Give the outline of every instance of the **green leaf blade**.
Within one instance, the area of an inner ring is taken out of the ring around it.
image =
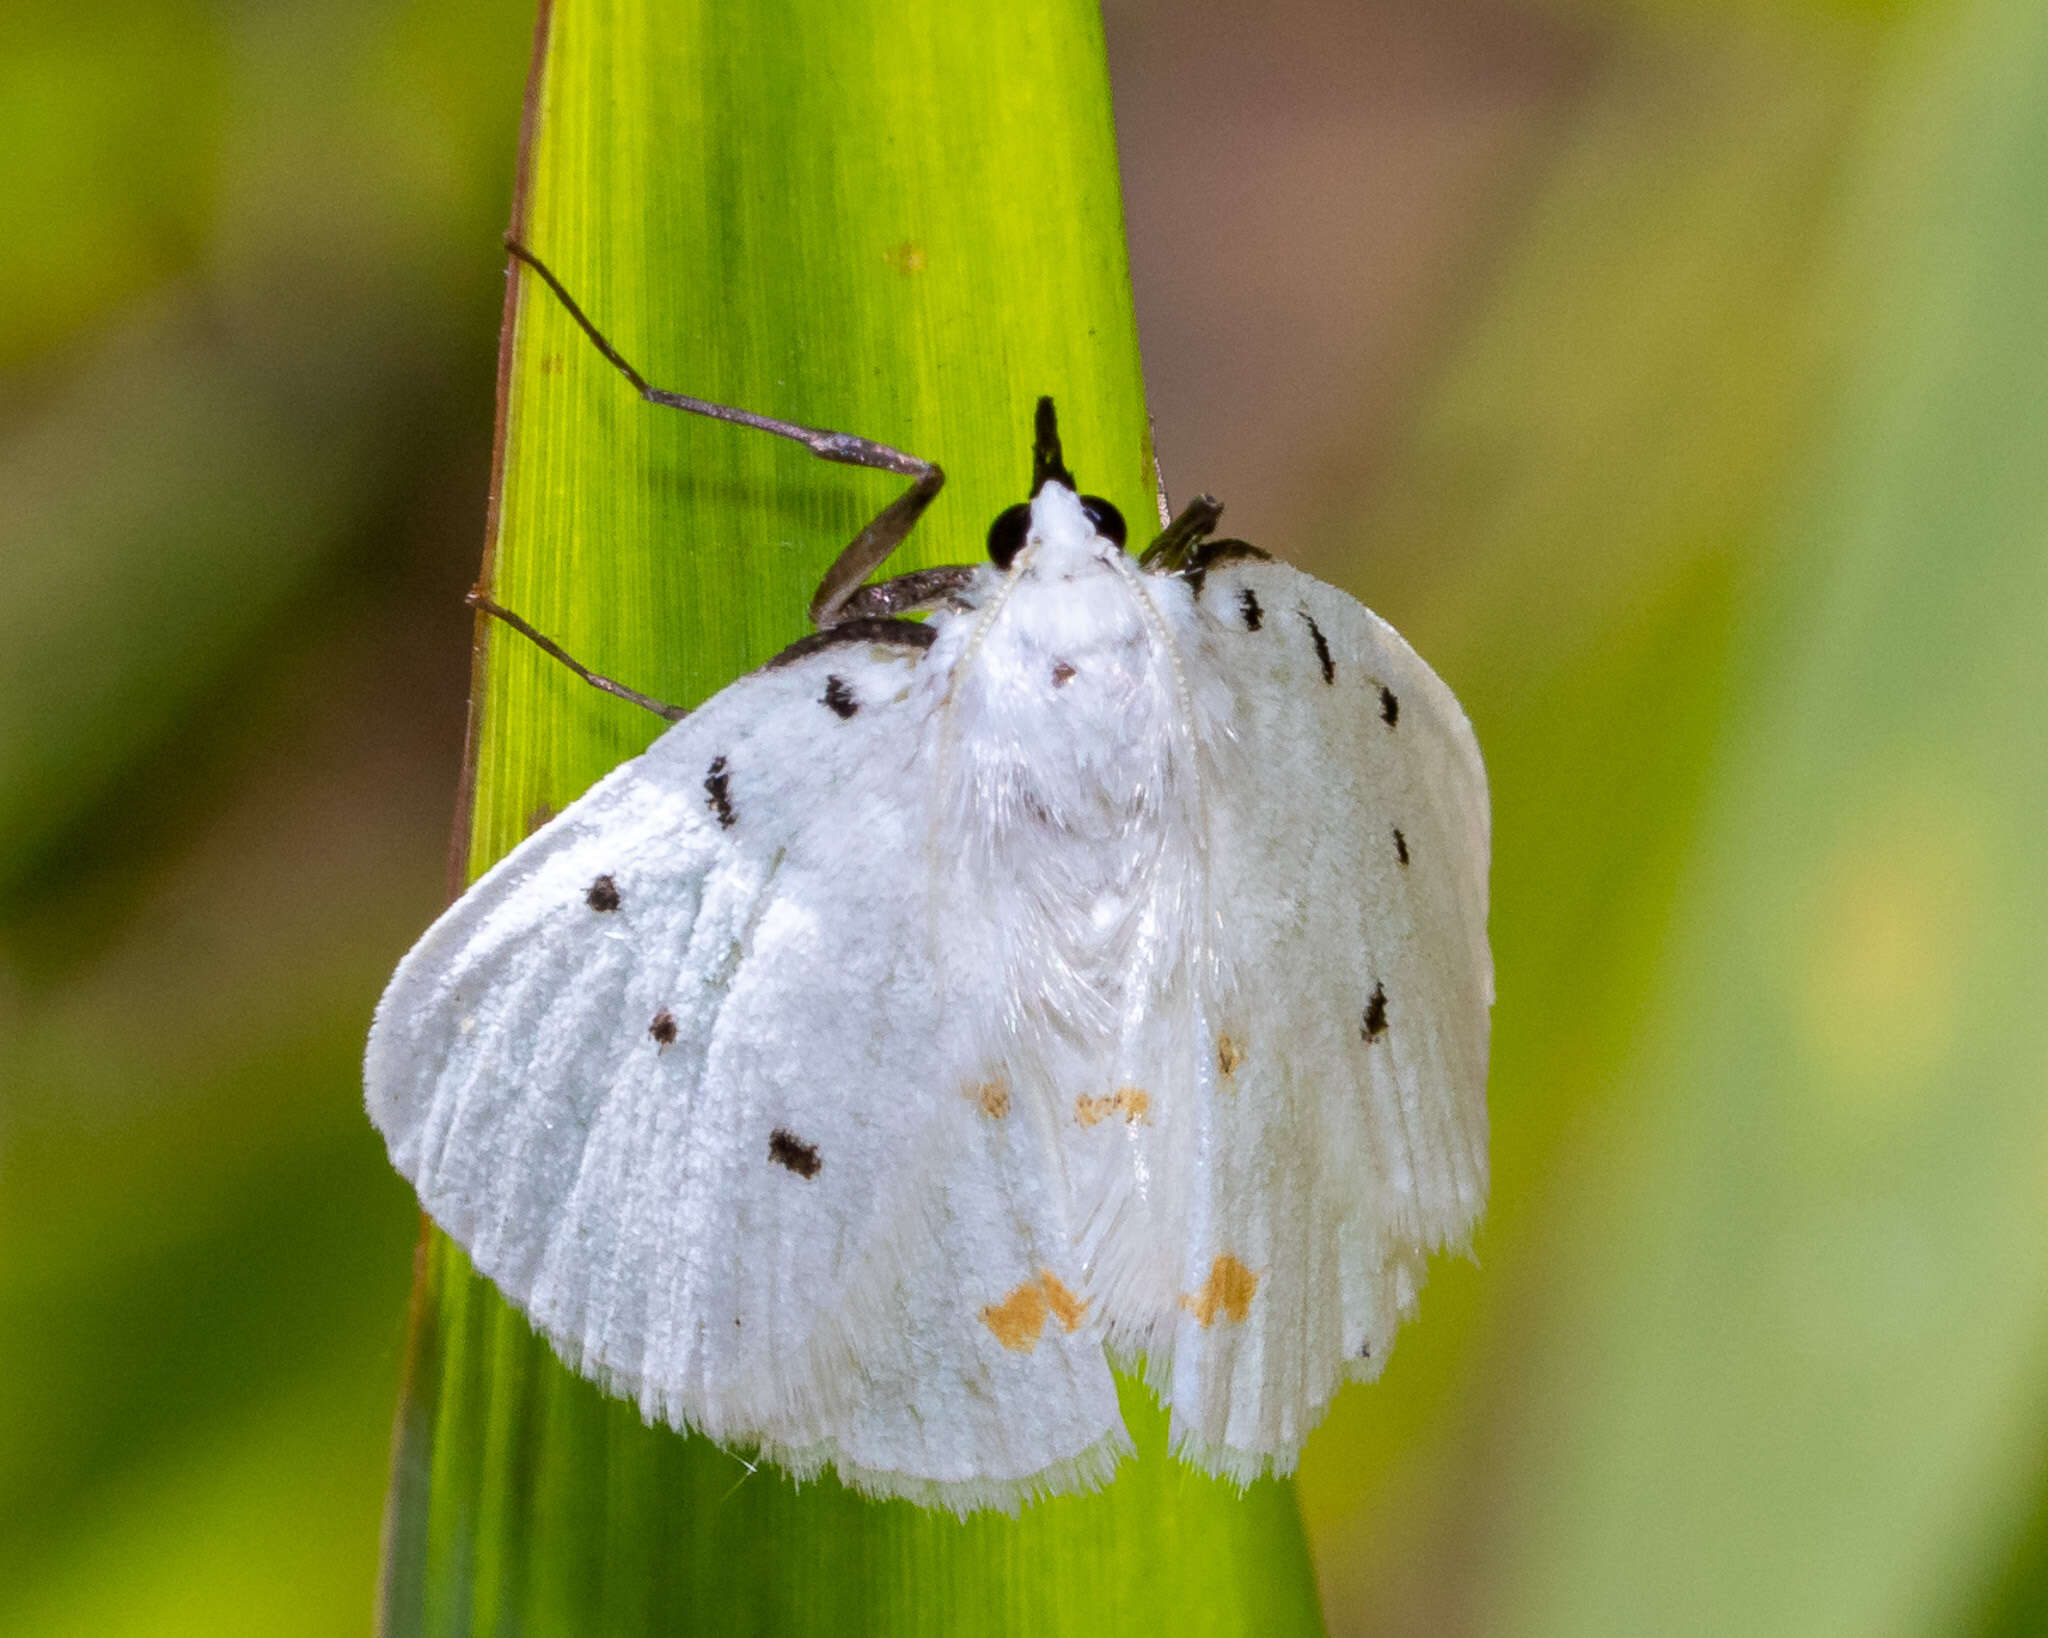
[[[1152,508],[1150,448],[1123,243],[1100,22],[1091,5],[1055,0],[979,17],[937,4],[702,6],[675,0],[625,0],[604,8],[561,3],[543,23],[520,231],[650,382],[882,441],[941,462],[950,482],[891,570],[979,558],[986,522],[1028,488],[1031,406],[1041,392],[1058,400],[1069,465],[1142,527]],[[1163,1412],[1135,1385],[1123,1391],[1139,1453],[1105,1492],[965,1519],[787,1477],[640,1419],[565,1369],[438,1232],[426,1244],[395,1467],[382,1614],[386,1633],[923,1632],[1103,1632],[1165,1622],[1185,1633],[1318,1633],[1316,1590],[1290,1484],[1267,1480],[1242,1495],[1169,1459]],[[797,445],[644,405],[529,274],[510,303],[497,527],[486,588],[586,663],[652,695],[691,706],[805,632],[806,599],[841,546],[902,486],[898,478],[819,462]],[[659,731],[658,721],[593,692],[515,635],[484,631],[475,715],[471,877]]]

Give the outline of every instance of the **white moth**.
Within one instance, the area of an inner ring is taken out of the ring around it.
[[[940,487],[938,468],[867,441],[790,426],[651,388],[608,346],[544,266],[514,245],[646,398],[798,438],[819,453],[916,480],[841,556],[811,607],[820,631],[712,698],[512,851],[445,913],[401,964],[379,1006],[366,1053],[367,1108],[429,1212],[572,1366],[660,1421],[752,1448],[790,1469],[962,1511],[1102,1484],[1127,1448],[1110,1365],[1141,1361],[1184,1459],[1240,1482],[1288,1469],[1341,1382],[1379,1373],[1433,1248],[1466,1246],[1486,1191],[1489,802],[1477,744],[1452,693],[1393,630],[1349,596],[1212,531],[1221,508],[1198,499],[1135,561],[1114,507],[1076,492],[1042,401],[1032,498],[995,521],[988,563],[864,585]]]

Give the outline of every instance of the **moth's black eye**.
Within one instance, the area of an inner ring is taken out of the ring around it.
[[[1102,498],[1090,495],[1081,497],[1082,510],[1098,533],[1122,548],[1128,535],[1124,518],[1117,508]]]
[[[987,548],[990,559],[998,569],[1008,570],[1012,560],[1025,542],[1030,523],[1031,509],[1028,503],[1019,503],[1002,511],[990,526],[987,539]]]

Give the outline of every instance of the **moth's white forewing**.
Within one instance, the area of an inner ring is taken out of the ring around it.
[[[1193,1106],[1201,1128],[1180,1301],[1166,1376],[1179,1449],[1242,1480],[1270,1467],[1285,1471],[1344,1376],[1377,1374],[1433,1248],[1465,1245],[1487,1190],[1485,1085],[1492,979],[1486,932],[1489,825],[1484,773],[1468,722],[1447,688],[1394,631],[1347,595],[1277,562],[1231,558],[1209,569],[1181,644],[1229,687],[1236,767],[1208,784],[1209,881],[1225,972],[1200,1073],[1215,1090]]]
[[[1024,1126],[983,1109],[944,1017],[930,951],[928,699],[904,650],[839,646],[741,680],[600,784],[481,879],[407,956],[380,1005],[365,1066],[370,1112],[431,1213],[574,1365],[663,1420],[762,1448],[803,1471],[831,1461],[855,1484],[957,1505],[1004,1504],[1048,1483],[1101,1475],[1121,1440],[1110,1376],[1086,1333],[1056,1320],[1006,1344],[984,1314],[1020,1290],[1025,1310],[1066,1255],[1056,1174]]]

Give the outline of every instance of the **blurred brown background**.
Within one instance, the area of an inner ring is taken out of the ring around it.
[[[1355,590],[1404,629],[1468,702],[1496,782],[1496,1201],[1475,1264],[1442,1265],[1382,1384],[1342,1398],[1301,1476],[1335,1633],[2015,1633],[2048,1630],[2047,1035],[2034,997],[2048,943],[2040,833],[2048,491],[2048,21],[2019,1],[1291,0],[1264,6],[1112,0],[1107,11],[1139,317],[1168,480],[1224,497],[1232,528]],[[14,3],[0,19],[0,137],[16,224],[0,246],[0,1626],[23,1635],[364,1631],[416,1217],[359,1111],[359,1044],[383,977],[442,901],[488,465],[501,255],[531,15],[521,4]]]

